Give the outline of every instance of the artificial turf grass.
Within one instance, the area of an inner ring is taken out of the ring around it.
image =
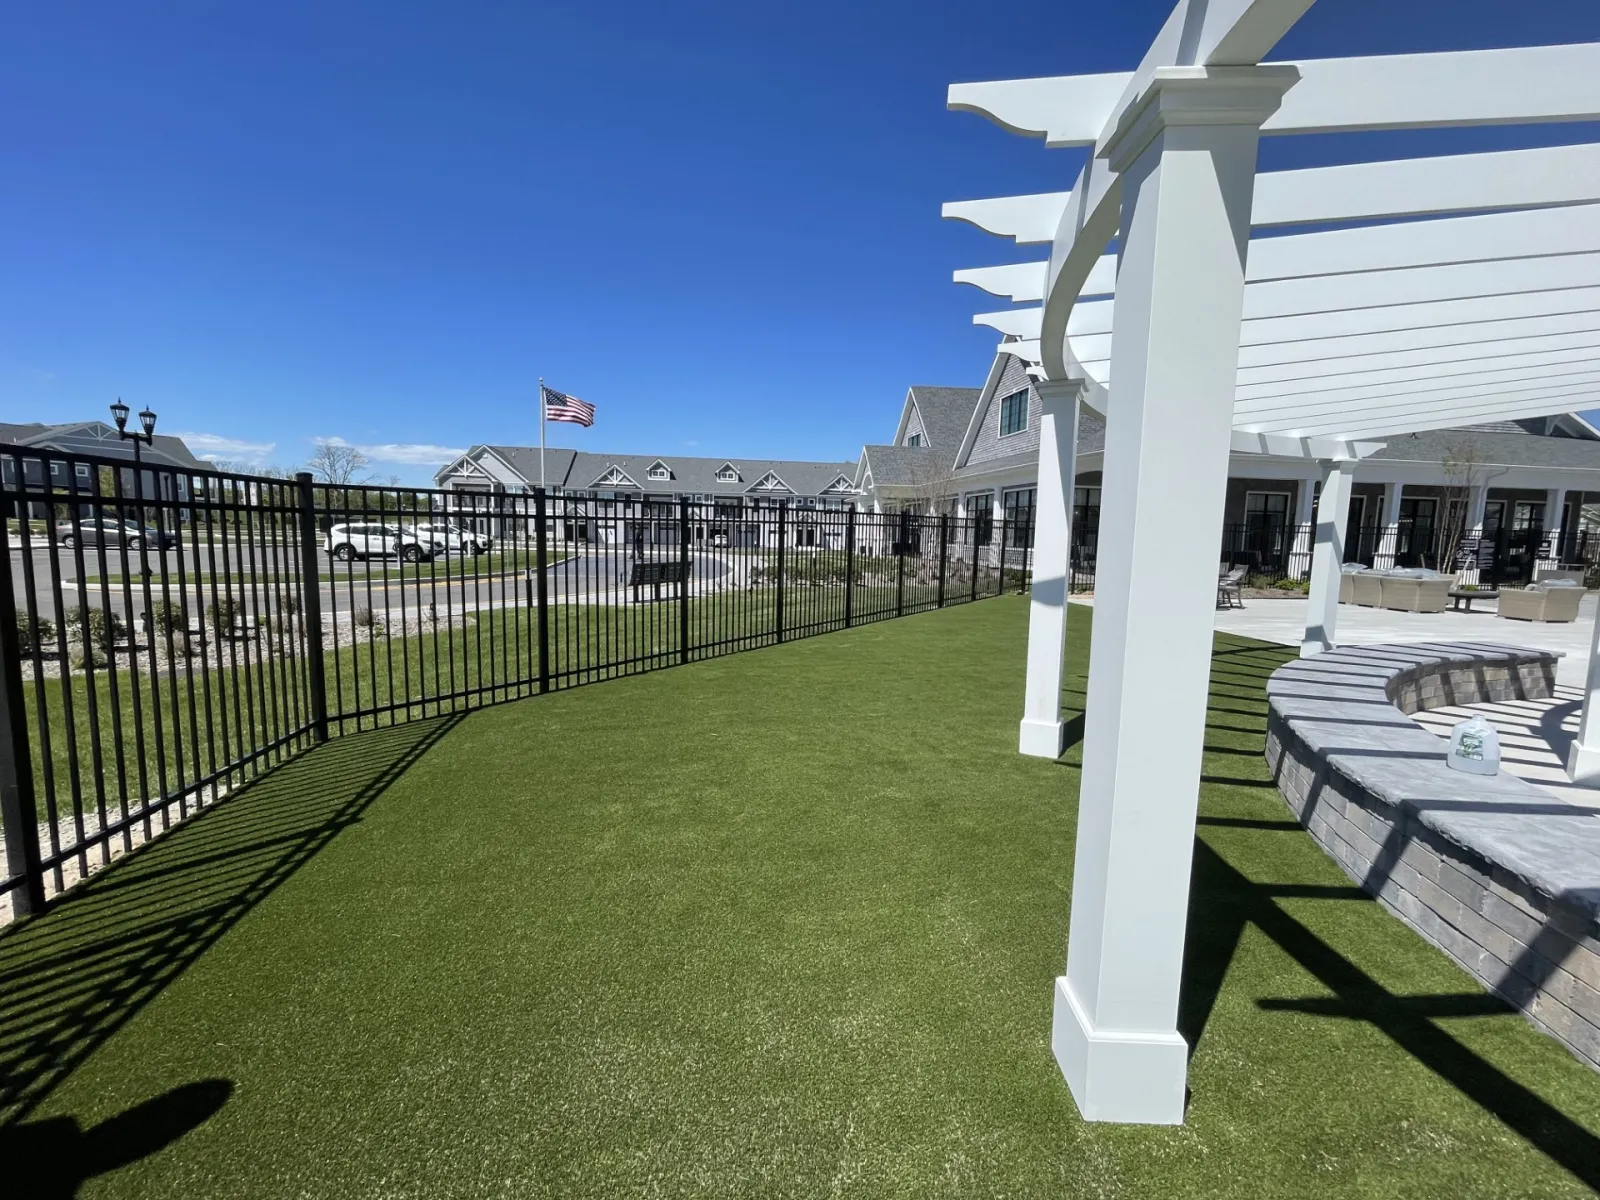
[[[1056,765],[1014,753],[1026,605],[1004,599],[477,713],[449,729],[421,724],[333,742],[104,875],[76,899],[0,941],[0,1000],[48,960],[106,943],[97,968],[60,964],[30,1028],[70,1047],[72,1025],[51,1024],[49,1003],[150,1000],[77,1067],[10,1131],[10,1160],[70,1116],[83,1131],[182,1085],[230,1088],[216,1113],[170,1147],[85,1183],[83,1195],[1108,1195],[1584,1195],[1572,1162],[1600,1129],[1600,1080],[1514,1014],[1419,1019],[1407,997],[1482,997],[1467,977],[1360,893],[1290,820],[1260,761],[1264,677],[1285,655],[1275,647],[1218,638],[1182,1024],[1195,1045],[1184,1129],[1091,1127],[1078,1119],[1048,1050],[1051,987],[1065,944],[1078,747]],[[1066,699],[1081,706],[1089,611],[1073,608]],[[12,1063],[17,1013],[0,1006],[0,1060],[12,1078],[38,1072]],[[170,914],[169,928],[123,947],[155,913]]]

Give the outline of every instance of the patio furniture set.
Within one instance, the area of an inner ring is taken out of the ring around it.
[[[1427,613],[1443,612],[1448,604],[1457,611],[1469,611],[1475,601],[1495,601],[1498,615],[1510,619],[1544,622],[1570,622],[1577,619],[1580,601],[1585,591],[1581,578],[1547,577],[1525,588],[1483,589],[1459,588],[1453,575],[1418,569],[1375,570],[1348,563],[1342,570],[1340,582],[1340,602],[1395,611]]]

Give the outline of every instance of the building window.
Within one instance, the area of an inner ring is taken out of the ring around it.
[[[993,505],[993,493],[988,491],[968,494],[964,500],[966,516],[973,522],[973,536],[978,545],[988,545],[992,537]]]
[[[1003,437],[1022,432],[1027,428],[1027,421],[1029,393],[1026,388],[1002,399],[1000,409],[1000,422],[999,435]]]
[[[1245,524],[1251,528],[1282,527],[1288,524],[1289,493],[1281,492],[1247,492],[1245,507]]]
[[[91,471],[89,464],[80,463],[76,465],[76,473],[79,478],[84,479],[90,478]]]
[[[1031,547],[1033,540],[1034,514],[1036,489],[1030,487],[1004,490],[1002,497],[1003,513],[1008,529],[1008,545],[1017,548]]]
[[[923,442],[923,438],[921,432],[909,434],[906,440],[906,445],[913,448],[922,446]]]

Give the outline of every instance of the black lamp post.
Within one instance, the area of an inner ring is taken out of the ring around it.
[[[109,407],[120,438],[133,441],[134,479],[137,517],[140,530],[138,539],[141,575],[148,581],[150,573],[146,551],[148,538],[146,522],[143,505],[142,466],[140,448],[141,444],[153,446],[153,433],[158,415],[147,407],[139,412],[138,417],[141,429],[130,432],[127,427],[130,408],[119,399]],[[146,596],[146,622],[148,626],[149,596]]]

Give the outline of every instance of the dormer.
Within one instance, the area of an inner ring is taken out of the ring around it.
[[[725,462],[716,472],[717,481],[723,483],[736,483],[741,481],[740,471],[730,462]]]
[[[658,459],[647,468],[647,478],[653,481],[667,481],[673,479],[673,473],[670,467],[662,460]]]

